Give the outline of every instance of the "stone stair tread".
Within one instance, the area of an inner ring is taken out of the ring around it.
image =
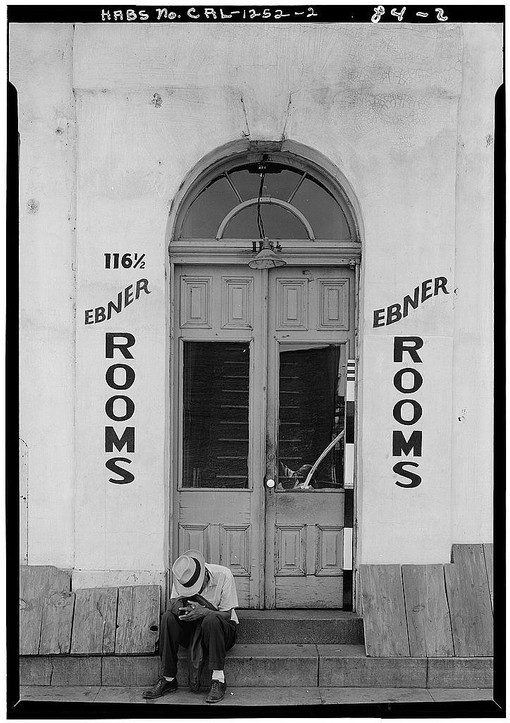
[[[237,657],[268,658],[266,657],[307,657],[311,656],[344,657],[366,657],[365,649],[363,645],[342,644],[310,644],[262,643],[236,643],[232,649],[228,651],[228,658]],[[187,657],[187,651],[181,648],[179,652],[179,657]]]
[[[492,656],[431,656],[427,657],[421,656],[367,656],[364,645],[340,644],[316,644],[319,657],[335,657],[344,658],[361,657],[365,658],[369,661],[393,661],[430,660],[434,665],[434,661],[482,661],[492,659]]]
[[[355,613],[347,611],[335,609],[281,609],[267,610],[237,609],[239,619],[274,620],[329,620],[333,619],[338,620],[357,620],[362,618]]]
[[[229,656],[238,657],[250,656],[254,658],[265,657],[300,657],[317,656],[317,646],[313,644],[291,644],[281,643],[277,644],[263,643],[260,644],[256,643],[249,644],[237,643],[229,652]]]
[[[358,658],[361,657],[366,658],[365,646],[361,644],[357,645],[351,644],[317,644],[318,655],[322,657],[335,657],[350,658],[354,657]]]
[[[278,644],[262,643],[254,643],[250,644],[236,643],[232,649],[228,651],[227,659],[234,658],[264,658],[262,659],[273,658],[306,657],[317,657],[318,653],[316,644],[288,644],[282,643]],[[187,657],[187,651],[181,648],[179,651],[179,657]]]
[[[340,610],[242,610],[238,612],[240,623],[238,631],[238,643],[251,643],[328,644],[361,644],[363,640],[363,628],[362,619],[354,613]]]

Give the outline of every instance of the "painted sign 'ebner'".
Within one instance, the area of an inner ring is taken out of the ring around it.
[[[148,287],[148,279],[139,279],[136,284],[131,284],[117,294],[117,302],[111,301],[107,302],[106,307],[102,306],[85,310],[85,324],[90,324],[99,323],[110,319],[113,313],[119,313],[135,300],[139,299],[142,290],[147,294],[151,293]]]
[[[443,277],[437,277],[433,279],[428,279],[424,281],[414,289],[413,296],[407,295],[404,298],[402,304],[396,303],[384,308],[374,310],[373,315],[373,326],[374,328],[392,324],[408,316],[409,308],[416,309],[419,304],[438,294],[440,289],[445,294],[450,294],[446,287],[447,282],[447,278]]]

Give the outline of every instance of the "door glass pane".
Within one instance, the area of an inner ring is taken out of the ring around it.
[[[344,421],[344,399],[339,390],[339,369],[340,349],[338,345],[315,347],[302,345],[293,347],[280,345],[278,455],[279,461],[278,490],[302,489],[309,472],[320,455],[343,429]],[[338,488],[343,487],[343,438],[341,438],[319,464],[309,483],[309,489]]]
[[[243,168],[234,170],[229,172],[229,176],[238,193],[243,201],[258,197],[260,182],[260,174],[256,172],[251,172],[248,170],[248,166]]]
[[[184,342],[183,434],[183,487],[218,488],[248,488],[249,388],[250,349],[248,343],[214,342]]]

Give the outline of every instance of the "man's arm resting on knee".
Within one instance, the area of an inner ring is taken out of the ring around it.
[[[184,614],[180,619],[188,621],[192,621],[196,620],[201,619],[211,614],[215,615],[220,616],[229,621],[231,617],[231,610],[225,611],[219,611],[210,609],[197,603],[191,603],[194,607]]]

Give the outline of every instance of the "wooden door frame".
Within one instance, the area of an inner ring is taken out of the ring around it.
[[[167,340],[169,338],[168,414],[169,432],[166,436],[166,457],[168,461],[168,471],[167,478],[169,521],[167,528],[168,539],[167,554],[169,570],[173,562],[172,558],[178,548],[178,489],[174,483],[179,473],[179,461],[178,446],[180,422],[179,417],[179,379],[180,366],[176,332],[176,322],[179,312],[176,278],[176,267],[187,266],[215,266],[225,268],[246,265],[252,254],[235,252],[218,254],[206,253],[201,249],[188,249],[189,253],[169,253],[169,315]],[[354,270],[354,358],[358,360],[358,334],[360,255],[354,252],[351,258],[342,257],[317,249],[318,253],[284,254],[288,267],[304,267],[308,266],[332,268],[349,267]],[[266,549],[258,549],[261,562],[256,586],[259,592],[254,607],[264,607],[267,590],[264,571],[268,571]],[[262,296],[266,301],[253,311],[263,316],[259,327],[267,338],[267,313],[269,274],[267,270],[257,270],[263,275],[263,291]],[[253,478],[253,490],[257,484],[261,484],[262,494],[256,495],[258,502],[254,508],[258,513],[258,519],[265,529],[266,523],[266,492],[265,485],[266,473],[260,481]],[[265,346],[265,394],[261,395],[263,407],[261,418],[266,419],[266,439],[274,436],[269,433],[270,422],[267,407],[269,348],[269,339]],[[356,566],[357,518],[357,483],[354,487],[354,504],[355,516],[353,528],[353,610],[356,602],[356,577],[354,573]],[[267,447],[261,443],[260,450],[259,468],[266,471]],[[259,539],[265,548],[265,535],[259,535]],[[358,431],[356,431],[356,447],[358,450]]]
[[[187,173],[172,199],[166,227],[167,248],[166,252],[169,310],[167,317],[167,336],[169,365],[166,424],[170,426],[165,437],[165,455],[168,483],[167,502],[170,518],[167,526],[166,553],[170,568],[172,561],[170,557],[175,548],[175,502],[171,480],[174,463],[171,438],[175,424],[175,411],[173,382],[175,378],[174,357],[174,318],[175,314],[174,271],[176,264],[224,264],[226,268],[231,264],[247,264],[252,256],[250,239],[183,239],[179,236],[186,209],[199,191],[234,160],[242,163],[260,159],[262,153],[279,163],[300,167],[320,181],[337,200],[352,223],[353,236],[348,239],[284,239],[282,256],[289,266],[349,266],[355,269],[354,315],[355,320],[353,357],[358,360],[358,327],[360,315],[359,293],[360,285],[360,265],[362,242],[364,235],[361,207],[356,194],[348,179],[334,162],[317,150],[291,139],[268,141],[240,139],[228,142],[212,150],[198,161]],[[355,484],[354,499],[353,559],[355,555],[357,536],[356,531],[357,489]],[[360,454],[359,425],[355,423],[356,459]],[[355,602],[356,578],[353,574],[353,605]]]

